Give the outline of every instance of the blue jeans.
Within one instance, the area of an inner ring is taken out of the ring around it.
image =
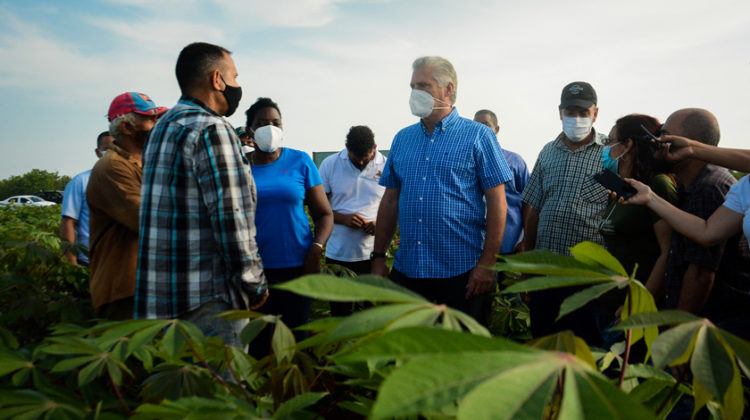
[[[240,333],[248,323],[248,319],[244,319],[229,321],[222,317],[215,317],[215,315],[232,309],[230,304],[219,300],[216,300],[203,304],[197,309],[182,315],[179,319],[191,322],[199,328],[206,337],[219,337],[228,345],[238,348],[242,350],[246,350],[246,346],[242,345],[240,338]]]

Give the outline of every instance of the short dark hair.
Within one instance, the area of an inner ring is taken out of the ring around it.
[[[270,107],[275,109],[279,113],[279,117],[281,117],[281,112],[277,104],[271,98],[265,97],[260,97],[245,111],[246,117],[246,127],[250,128],[252,125],[256,115],[261,109]]]
[[[374,134],[368,126],[361,125],[359,126],[352,126],[349,131],[346,137],[346,149],[356,157],[361,158],[367,156],[375,148]]]
[[[177,80],[182,93],[184,94],[199,86],[201,79],[211,71],[219,67],[221,62],[224,58],[224,54],[231,54],[231,52],[224,48],[219,46],[203,42],[195,42],[183,48],[178,57],[175,69]]]
[[[716,118],[709,112],[703,109],[695,108],[685,109],[686,113],[681,125],[682,131],[682,135],[708,145],[718,146],[720,138],[720,130]]]
[[[101,143],[105,137],[107,137],[112,136],[109,131],[102,131],[97,137],[97,149],[101,147]]]
[[[498,119],[496,115],[493,111],[487,109],[483,109],[476,112],[474,117],[475,119],[480,116],[485,115],[489,115],[491,119],[494,126],[493,129],[499,126],[498,121]]]

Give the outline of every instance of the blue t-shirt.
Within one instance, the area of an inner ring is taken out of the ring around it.
[[[86,189],[90,177],[91,169],[77,175],[66,185],[63,196],[62,209],[61,216],[67,216],[77,221],[76,228],[76,243],[89,247],[89,208],[86,199]],[[77,260],[88,264],[88,258],[80,252]]]
[[[257,232],[256,239],[264,267],[273,269],[302,266],[312,241],[312,234],[307,216],[303,206],[306,190],[323,183],[314,163],[307,153],[289,148],[282,148],[279,158],[272,163],[252,166],[252,173],[257,189],[257,206],[255,220]]]

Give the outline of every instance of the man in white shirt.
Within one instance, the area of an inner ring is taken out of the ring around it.
[[[373,250],[377,211],[385,188],[378,183],[386,161],[385,156],[378,152],[371,129],[366,126],[353,126],[347,135],[345,149],[325,159],[319,169],[325,191],[329,199],[334,215],[334,227],[326,248],[326,262],[347,268],[357,274],[368,274],[372,271],[370,255]],[[345,316],[352,313],[352,303],[331,302],[331,315],[336,316]]]

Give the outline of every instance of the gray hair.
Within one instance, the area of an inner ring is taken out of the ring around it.
[[[454,89],[450,99],[452,104],[456,103],[457,87],[458,83],[457,78],[457,74],[452,64],[445,58],[438,56],[425,56],[416,59],[413,63],[413,70],[424,68],[433,68],[433,77],[437,82],[439,87],[445,87],[449,83],[453,83]]]
[[[130,112],[119,116],[110,122],[109,131],[110,135],[114,137],[117,140],[121,140],[122,134],[120,130],[120,126],[123,121],[133,126],[137,125],[137,117],[134,112]]]

